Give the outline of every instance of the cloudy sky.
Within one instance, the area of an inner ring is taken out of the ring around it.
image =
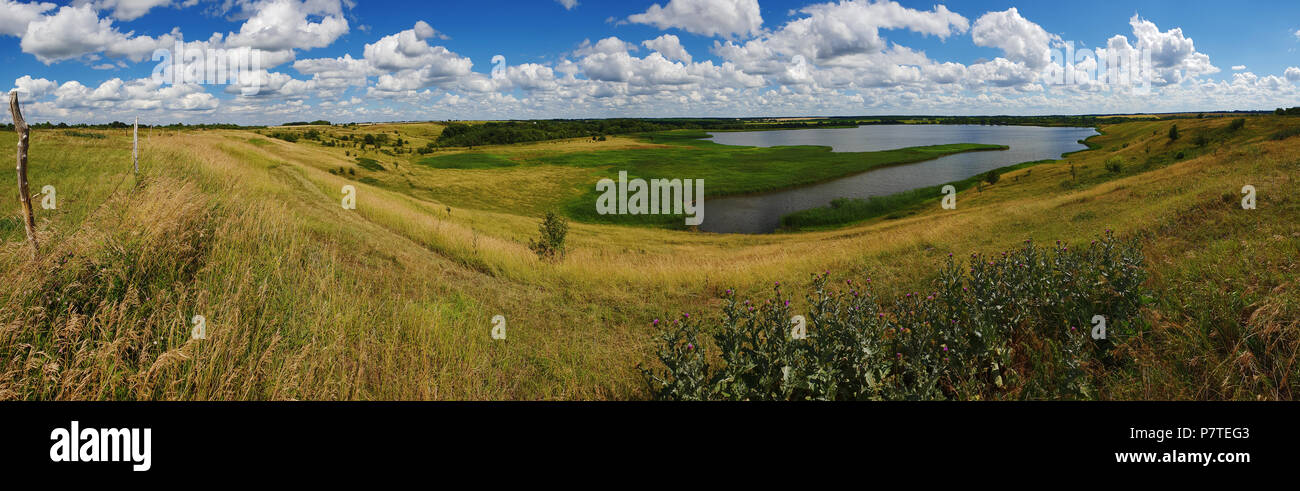
[[[934,1],[844,0],[825,2],[795,0],[425,0],[76,0],[56,2],[0,0],[0,79],[19,91],[29,121],[103,122],[138,118],[147,123],[189,122],[279,123],[296,120],[367,121],[639,116],[759,116],[915,114],[1067,114],[1264,109],[1300,105],[1300,2],[1205,1],[1093,2],[958,0],[943,4]],[[162,80],[157,49],[175,53],[179,42],[186,53],[250,53],[264,62],[229,84],[214,80]],[[1138,72],[1150,85],[1149,93],[1127,84],[1077,78],[1067,85],[1051,80],[1066,68],[1085,74],[1098,63],[1081,53],[1143,53],[1151,62]],[[1074,46],[1074,59],[1065,60],[1066,46]]]

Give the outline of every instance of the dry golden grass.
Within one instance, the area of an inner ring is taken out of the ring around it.
[[[1267,141],[1269,132],[1292,123],[1284,118],[1251,118],[1250,132],[1167,166],[1107,179],[1101,162],[1116,155],[1137,162],[1169,149],[1166,121],[1113,125],[1093,141],[1103,148],[1008,174],[996,185],[962,193],[958,210],[942,211],[937,204],[900,220],[877,220],[837,230],[759,236],[725,235],[573,223],[566,260],[558,264],[541,263],[525,245],[536,233],[540,212],[580,189],[587,170],[552,166],[525,166],[485,170],[433,169],[400,162],[373,185],[328,171],[355,163],[348,149],[274,140],[245,131],[156,132],[144,143],[143,179],[108,196],[123,177],[130,145],[120,131],[101,141],[43,134],[33,140],[33,168],[57,185],[68,206],[39,217],[46,250],[31,262],[12,231],[0,228],[7,243],[1,256],[0,399],[600,399],[644,396],[635,366],[649,356],[649,318],[714,308],[716,293],[729,287],[751,294],[777,280],[800,286],[811,271],[876,277],[885,295],[926,281],[940,258],[952,253],[1004,250],[1027,238],[1079,242],[1109,227],[1123,234],[1154,234],[1176,219],[1253,183],[1264,197],[1259,216],[1273,233],[1261,238],[1237,221],[1220,237],[1208,232],[1165,243],[1161,234],[1148,241],[1155,287],[1172,295],[1185,292],[1174,279],[1216,269],[1182,256],[1226,240],[1255,244],[1282,275],[1241,289],[1266,286],[1246,323],[1295,359],[1295,301],[1278,300],[1294,290],[1296,231],[1291,198],[1300,140]],[[1138,370],[1117,375],[1111,397],[1236,398],[1251,392],[1290,398],[1276,381],[1238,392],[1188,388],[1224,377],[1226,368],[1134,375],[1171,366],[1175,339],[1190,351],[1184,311],[1156,311],[1150,345],[1133,345]],[[537,153],[647,145],[616,137],[608,142],[537,143],[492,150],[525,160]],[[1227,120],[1179,120],[1184,139],[1226,124]],[[1234,388],[1258,373],[1291,373],[1270,360],[1251,373],[1228,379]],[[509,340],[491,341],[489,318],[507,316]],[[192,316],[206,316],[208,340],[189,340]],[[341,208],[341,187],[351,183],[358,191],[356,211]],[[430,125],[385,125],[400,131],[428,137]],[[463,194],[453,204],[434,197]],[[0,134],[0,147],[12,142],[12,134]],[[1249,281],[1243,268],[1232,278]]]

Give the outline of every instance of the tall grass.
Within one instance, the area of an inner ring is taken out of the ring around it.
[[[1295,279],[1298,236],[1294,190],[1300,140],[1271,141],[1267,136],[1300,124],[1292,118],[1251,118],[1243,128],[1180,161],[1156,168],[1128,165],[1120,175],[1107,174],[1102,163],[1114,154],[1139,163],[1145,156],[1187,150],[1191,137],[1169,145],[1166,120],[1107,125],[1096,150],[1009,174],[980,193],[964,193],[959,210],[920,209],[895,220],[792,234],[736,236],[572,222],[563,263],[546,264],[527,248],[545,211],[586,190],[593,168],[541,163],[542,156],[607,149],[644,151],[647,159],[664,143],[615,138],[600,143],[562,142],[494,149],[521,165],[489,169],[439,169],[407,163],[342,177],[328,171],[356,165],[354,150],[268,139],[240,130],[142,132],[141,180],[131,184],[129,134],[120,130],[88,130],[106,138],[83,138],[46,130],[33,133],[30,178],[34,186],[55,185],[60,199],[58,210],[36,210],[43,253],[33,259],[13,221],[16,199],[0,217],[0,397],[15,399],[598,399],[650,397],[635,366],[654,357],[653,334],[644,321],[668,304],[699,312],[718,309],[724,287],[753,298],[778,280],[831,269],[833,282],[868,276],[891,279],[874,292],[883,299],[921,290],[948,252],[1010,249],[1028,236],[1078,242],[1104,227],[1143,240],[1152,299],[1141,315],[1152,328],[1112,352],[1129,360],[1095,379],[1098,398],[1294,398]],[[1245,214],[1231,208],[1245,182],[1260,189],[1260,209]],[[390,125],[405,141],[434,138],[438,125]],[[1227,123],[1209,120],[1180,120],[1180,129],[1192,136]],[[492,341],[490,319],[500,313],[508,318],[508,340]],[[344,211],[339,202],[343,184],[357,186],[358,209]],[[207,340],[190,339],[194,315],[206,317]],[[0,189],[15,189],[13,173],[0,173]],[[13,133],[0,133],[0,148],[15,143]],[[380,130],[334,128],[336,133]],[[809,280],[783,287],[807,289]]]

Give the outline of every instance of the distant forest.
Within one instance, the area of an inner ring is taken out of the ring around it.
[[[675,118],[653,119],[622,118],[617,119],[541,120],[475,123],[446,122],[447,127],[427,151],[435,147],[461,147],[529,142],[575,138],[600,138],[608,136],[683,129],[710,130],[742,130],[839,128],[864,125],[901,124],[954,124],[1094,127],[1098,125],[1140,121],[1218,117],[1228,114],[1267,114],[1267,111],[1220,111],[1212,113],[1165,114],[1148,116],[1105,116],[1099,115],[1053,116],[863,116],[800,119],[780,118]],[[115,121],[107,124],[33,123],[32,129],[129,129],[132,124]],[[195,124],[176,123],[169,125],[140,125],[144,128],[195,129],[263,129],[268,127],[231,124]],[[282,126],[355,126],[356,123],[332,124],[328,121],[319,120],[310,122],[290,122]],[[1291,116],[1300,115],[1300,107],[1278,108],[1274,114]],[[0,127],[4,131],[13,131],[12,122]]]
[[[439,147],[457,147],[504,144],[575,138],[600,138],[610,135],[628,134],[685,129],[710,130],[739,130],[756,128],[746,121],[737,119],[606,119],[602,120],[556,120],[489,122],[480,124],[450,123],[442,132],[436,143]],[[762,125],[762,128],[807,128],[847,126],[853,124],[848,121],[817,120]]]
[[[742,130],[840,128],[864,125],[911,124],[959,124],[1094,127],[1098,125],[1138,121],[1151,121],[1151,117],[1081,115],[1077,116],[906,116],[836,117],[796,120],[781,118],[694,119],[622,119],[556,120],[490,122],[478,124],[460,123],[449,123],[437,140],[429,147],[465,147],[577,138],[602,138],[609,135],[630,134],[683,129],[712,130]],[[1207,117],[1202,114],[1161,115],[1157,119],[1178,119]]]

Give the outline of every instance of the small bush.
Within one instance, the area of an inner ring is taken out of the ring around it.
[[[1106,160],[1104,165],[1106,170],[1111,173],[1116,174],[1121,173],[1123,164],[1123,159],[1117,156],[1110,158]]]
[[[362,157],[355,158],[359,166],[368,170],[375,171],[384,171],[385,169],[379,162],[373,159]]]
[[[990,172],[985,173],[983,179],[985,181],[990,185],[995,184],[1000,180],[1000,176],[997,172],[993,171],[988,171]]]
[[[268,136],[292,143],[296,142],[299,138],[298,134],[290,132],[277,131],[272,133]]]
[[[1300,135],[1300,127],[1291,127],[1279,131],[1271,135],[1270,139],[1275,141],[1279,140],[1283,140]]]
[[[670,322],[652,322],[661,328],[658,357],[665,370],[641,369],[655,398],[677,400],[879,400],[1095,398],[1092,371],[1103,363],[1114,338],[1135,335],[1146,274],[1138,241],[1119,240],[1110,231],[1080,250],[1060,244],[1047,252],[1028,242],[1023,248],[992,257],[973,253],[966,267],[949,257],[928,293],[911,293],[890,300],[874,296],[870,279],[831,286],[828,273],[815,275],[806,295],[806,339],[792,336],[792,307],[778,282],[771,298],[763,302],[738,299],[733,290],[726,291],[721,321],[715,324],[688,313]],[[1090,334],[1094,315],[1106,316],[1108,338],[1095,341]]]
[[[1179,139],[1180,135],[1179,134],[1178,128],[1176,124],[1171,126],[1169,131],[1168,136],[1171,141],[1175,141]]]
[[[1243,128],[1246,122],[1244,118],[1239,118],[1232,120],[1228,127],[1228,131],[1237,131]]]
[[[539,238],[530,240],[529,248],[537,254],[539,258],[545,261],[557,261],[562,260],[565,253],[565,241],[568,229],[568,223],[566,219],[553,212],[548,212],[539,227]]]
[[[68,131],[64,133],[68,136],[84,138],[95,139],[104,139],[107,137],[102,134],[77,131]]]

